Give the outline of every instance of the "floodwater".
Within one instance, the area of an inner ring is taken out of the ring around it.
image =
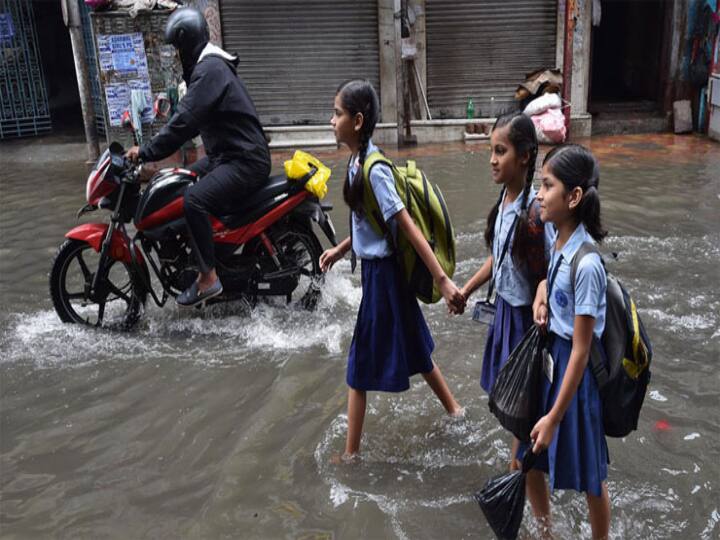
[[[76,155],[44,160],[35,146],[36,157],[3,159],[0,202],[0,377],[0,538],[206,538],[381,539],[489,538],[493,536],[471,495],[490,477],[505,470],[510,441],[489,412],[478,382],[486,329],[466,316],[451,318],[441,304],[423,307],[437,346],[434,358],[467,413],[465,420],[450,420],[419,376],[404,394],[369,393],[361,463],[333,466],[329,458],[343,450],[346,421],[345,361],[361,295],[358,275],[343,260],[328,276],[317,312],[287,312],[268,305],[248,314],[240,308],[197,314],[149,305],[137,330],[126,334],[59,323],[48,296],[47,275],[55,252],[84,200],[85,168]],[[638,430],[624,439],[609,439],[611,462],[609,473],[613,538],[719,538],[720,526],[720,146],[693,136],[656,135],[596,138],[589,142],[600,159],[604,222],[611,233],[605,244],[620,257],[609,265],[635,297],[655,349],[651,383]],[[489,179],[487,145],[426,146],[391,156],[414,155],[445,193],[457,231],[459,264],[455,280],[463,284],[487,256],[482,241],[485,217],[498,192]],[[557,538],[590,538],[584,496],[556,491],[552,500]],[[332,214],[340,234],[347,233],[347,212],[341,201],[341,180],[347,156],[344,152],[317,152],[333,169],[329,199],[336,207]],[[530,538],[536,531],[528,508],[520,537]],[[276,152],[276,171],[287,155]]]

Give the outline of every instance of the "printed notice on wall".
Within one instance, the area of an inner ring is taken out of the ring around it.
[[[11,14],[7,12],[0,12],[0,43],[9,42],[14,38],[15,32],[14,28]]]
[[[97,36],[98,57],[100,68],[105,77],[105,94],[109,120],[111,126],[120,126],[123,113],[130,110],[131,94],[132,90],[141,90],[145,95],[147,105],[142,114],[142,123],[151,123],[154,118],[151,105],[153,101],[148,70],[148,63],[145,51],[142,32],[137,33],[102,35]]]
[[[111,126],[121,126],[122,115],[126,111],[130,111],[131,97],[132,90],[141,90],[145,95],[147,105],[142,114],[142,123],[151,123],[154,118],[152,107],[152,97],[150,85],[148,79],[138,79],[115,83],[105,84],[105,91],[108,114]]]
[[[105,73],[112,72],[116,75],[134,78],[148,76],[148,66],[142,33],[102,35],[97,36],[98,57],[101,71]]]

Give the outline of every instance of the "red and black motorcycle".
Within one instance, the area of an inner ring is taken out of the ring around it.
[[[198,268],[191,250],[183,210],[183,195],[188,186],[199,179],[193,172],[178,168],[163,169],[157,172],[143,191],[140,179],[142,165],[133,165],[125,159],[122,145],[113,142],[97,161],[87,180],[86,191],[87,204],[77,215],[100,209],[112,210],[110,223],[85,223],[69,231],[55,258],[50,275],[50,292],[55,309],[62,321],[98,326],[132,327],[140,318],[148,294],[159,307],[190,286],[196,277]],[[332,207],[322,203],[304,187],[317,170],[313,168],[300,180],[288,180],[285,175],[271,176],[263,187],[251,196],[231,215],[212,217],[218,274],[225,292],[208,303],[247,299],[253,306],[262,296],[268,300],[312,309],[318,300],[322,278],[318,260],[323,248],[311,225],[314,220],[334,246],[336,241],[333,225],[327,213]]]

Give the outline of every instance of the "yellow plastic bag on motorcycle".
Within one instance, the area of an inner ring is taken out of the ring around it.
[[[299,180],[309,174],[313,166],[317,169],[314,175],[309,179],[305,185],[305,189],[320,199],[326,196],[328,189],[326,184],[331,174],[330,169],[323,164],[315,157],[308,153],[298,150],[296,150],[291,160],[284,161],[284,167],[287,178],[291,180]]]

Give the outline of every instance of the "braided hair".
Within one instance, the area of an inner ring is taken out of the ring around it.
[[[360,112],[363,116],[363,121],[360,131],[359,165],[356,173],[351,182],[349,175],[349,170],[352,160],[348,164],[348,172],[345,176],[345,181],[343,187],[343,199],[354,212],[361,212],[364,188],[363,177],[363,167],[367,152],[368,146],[379,117],[379,100],[376,92],[369,80],[355,79],[343,82],[338,88],[336,93],[340,98],[343,108],[353,117]]]
[[[602,226],[600,213],[601,209],[598,190],[599,186],[599,167],[597,161],[589,149],[581,145],[575,144],[564,144],[555,148],[546,155],[543,162],[543,167],[547,166],[550,173],[562,182],[566,191],[570,191],[577,187],[582,188],[583,196],[575,212],[576,220],[584,224],[588,232],[597,242],[601,242],[608,233]]]
[[[530,117],[519,111],[515,111],[499,116],[494,124],[493,130],[504,127],[509,125],[508,138],[519,157],[527,153],[529,157],[526,176],[521,198],[521,212],[515,226],[512,251],[512,258],[518,268],[526,268],[528,260],[529,227],[528,218],[529,195],[535,172],[535,167],[538,151],[538,143],[534,125]],[[495,225],[504,193],[501,191],[500,197],[490,211],[484,236],[487,245],[490,250],[494,239]]]

